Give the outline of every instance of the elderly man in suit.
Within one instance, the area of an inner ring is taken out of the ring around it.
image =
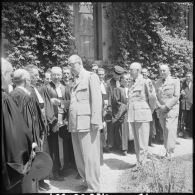
[[[134,141],[135,149],[138,165],[137,167],[141,166],[147,162],[148,146],[149,135],[150,129],[150,123],[152,120],[152,112],[154,109],[156,98],[155,90],[150,80],[144,78],[141,74],[141,64],[137,62],[135,62],[130,65],[130,70],[131,78],[132,78],[129,84],[129,94],[128,115],[128,122],[130,122],[130,128],[132,129],[134,137]]]
[[[155,136],[156,134],[155,119],[155,113],[153,113],[156,111],[154,110],[152,111],[154,111],[152,114],[153,118],[153,119],[150,124],[150,131],[149,142],[149,146],[152,146],[152,140]],[[146,68],[142,68],[141,73],[143,76],[143,78],[150,80],[147,82],[150,82],[151,81],[149,77],[148,78],[149,74],[149,73],[147,69]]]
[[[106,113],[108,102],[107,86],[105,81],[104,80],[105,74],[105,70],[102,68],[98,68],[98,74],[100,81],[101,90],[102,96],[102,101],[103,99],[102,104],[103,102],[102,107],[102,114],[103,114],[102,118],[103,124],[100,135],[100,162],[102,166],[103,164],[103,151],[106,151],[107,142],[106,144],[107,136],[107,128],[106,123],[104,119],[104,117]]]
[[[54,160],[53,175],[54,175],[53,179],[56,180],[63,180],[63,178],[59,175],[65,176],[68,174],[67,171],[70,165],[71,157],[70,158],[71,147],[69,144],[69,136],[67,126],[68,122],[67,118],[68,114],[68,109],[70,101],[70,95],[69,88],[67,91],[67,88],[61,83],[62,75],[62,69],[59,67],[52,67],[51,72],[51,79],[52,81],[47,85],[47,89],[53,105],[55,115],[58,120],[58,123],[56,127],[51,127],[51,133],[48,137],[49,144],[51,156],[53,156]],[[60,159],[60,149],[63,149],[63,157],[64,163],[63,162],[63,167],[60,171],[61,166]]]
[[[69,130],[72,134],[72,139],[75,158],[78,171],[81,176],[85,182],[86,186],[86,192],[99,192],[100,188],[100,129],[102,125],[102,97],[100,83],[98,76],[94,73],[85,70],[81,58],[77,55],[72,55],[69,59],[69,64],[71,67],[71,71],[75,77],[75,82],[72,88],[71,93],[71,99],[69,111]]]
[[[181,111],[183,123],[183,128],[182,130],[184,134],[184,137],[187,138],[187,137],[192,135],[192,116],[193,110],[192,112],[193,106],[193,87],[192,78],[192,74],[191,72],[187,72],[186,75],[186,77],[182,84],[181,89]]]
[[[177,128],[178,122],[179,108],[180,86],[180,80],[177,78],[173,78],[170,74],[169,66],[167,64],[164,64],[160,65],[160,72],[161,78],[157,80],[155,85],[157,97],[157,107],[156,109],[157,113],[161,126],[163,130],[164,144],[166,151],[165,157],[169,159],[171,158],[174,151],[176,142],[177,134]]]

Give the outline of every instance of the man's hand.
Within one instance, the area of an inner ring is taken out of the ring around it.
[[[58,106],[62,103],[61,102],[59,99],[55,98],[51,98],[52,105],[53,104]]]
[[[167,106],[165,105],[160,105],[159,108],[161,112],[168,112],[169,110]]]
[[[181,95],[185,95],[186,94],[184,90],[182,90],[181,93]]]

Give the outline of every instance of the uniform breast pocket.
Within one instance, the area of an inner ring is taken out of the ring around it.
[[[173,95],[174,91],[174,86],[170,85],[170,86],[165,87],[163,90],[164,95],[169,95],[167,96]]]
[[[85,100],[89,98],[89,94],[87,88],[80,90],[76,93],[77,100],[80,101],[81,100]]]

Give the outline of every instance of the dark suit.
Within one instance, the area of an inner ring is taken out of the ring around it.
[[[121,87],[117,87],[119,88],[115,88],[113,92],[113,112],[114,136],[114,141],[116,149],[122,150],[123,151],[127,151],[128,149],[128,140],[129,132],[128,128],[129,128],[127,120],[127,105],[128,99],[126,96],[125,88]]]
[[[184,131],[186,128],[186,130],[190,135],[192,132],[192,116],[193,110],[192,112],[193,104],[193,85],[192,81],[190,87],[189,84],[184,80],[181,86],[181,91],[182,89],[185,93],[183,96],[181,93],[181,118],[183,126],[182,130]]]
[[[63,153],[64,159],[63,157],[64,163],[64,168],[67,168],[68,164],[71,163],[72,158],[71,158],[69,153],[73,150],[71,145],[69,143],[70,139],[71,139],[70,134],[68,131],[67,126],[64,125],[59,128],[59,132],[57,131],[53,132],[54,128],[55,129],[52,125],[50,128],[50,136],[48,136],[49,147],[50,149],[50,153],[53,158],[54,163],[53,172],[59,172],[60,168],[61,168],[59,150],[59,143],[58,136],[60,132],[60,136],[63,137]],[[61,84],[60,87],[62,93],[61,104],[64,108],[62,109],[64,110],[62,119],[68,121],[68,111],[70,99],[70,89]],[[47,88],[50,98],[58,98],[59,100],[58,93],[57,95],[55,84],[52,82],[50,82],[47,86]],[[58,118],[58,106],[54,105],[53,104],[54,113],[56,118]]]
[[[76,166],[75,161],[73,147],[72,143],[71,134],[68,130],[68,125],[66,125],[60,128],[62,128],[62,131],[61,131],[59,132],[61,137],[63,138],[63,148],[64,162],[64,166],[63,168],[64,170],[70,167],[74,167]],[[70,80],[69,84],[68,84],[64,82],[65,90],[65,94],[66,112],[65,119],[68,123],[69,117],[69,107],[68,103],[70,100],[70,92],[73,85],[73,84]],[[62,132],[64,133],[62,134],[61,132]]]
[[[112,113],[113,108],[114,110],[113,106],[114,92],[115,87],[116,89],[116,81],[112,78],[107,82],[108,96],[108,110]],[[112,121],[110,122],[108,122],[107,125],[107,144],[109,147],[113,147],[114,145],[114,140],[113,125]]]

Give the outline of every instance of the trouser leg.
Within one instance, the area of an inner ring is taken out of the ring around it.
[[[178,121],[178,117],[173,117],[169,118],[160,118],[160,122],[163,129],[164,142],[164,146],[166,150],[167,153],[172,153],[174,152],[177,136],[177,129]]]
[[[123,124],[122,122],[121,137],[122,143],[121,144],[121,148],[123,151],[127,151],[128,149],[128,144],[129,130],[129,123],[128,122],[124,122]]]
[[[100,164],[103,165],[103,146],[104,136],[104,132],[100,132]]]
[[[86,180],[89,189],[95,192],[99,192],[100,188],[100,131],[95,130],[87,133],[80,133],[79,135],[81,142],[81,146],[83,150],[85,171]]]
[[[141,163],[145,161],[147,157],[148,149],[148,144],[149,136],[150,126],[149,122],[141,123],[137,122],[133,122],[135,123],[131,123],[130,122],[131,126],[134,136],[134,141],[135,149],[137,160],[137,161]]]
[[[107,125],[107,146],[109,147],[113,147],[114,145],[114,135],[113,126],[112,122],[108,122]]]
[[[59,152],[58,136],[58,132],[53,133],[53,131],[48,137],[48,141],[50,153],[50,155],[53,161],[53,165],[52,172],[54,173],[58,173],[61,167]]]
[[[83,155],[83,151],[81,147],[81,140],[79,138],[79,133],[75,132],[73,133],[71,133],[72,139],[73,148],[75,160],[77,168],[78,171],[80,176],[84,179],[85,179],[85,169]]]

